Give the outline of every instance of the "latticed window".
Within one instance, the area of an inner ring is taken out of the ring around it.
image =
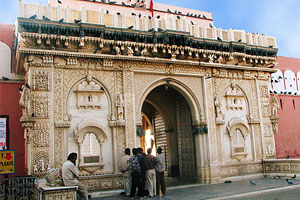
[[[95,134],[91,132],[90,132],[85,135],[82,145],[81,150],[81,152],[83,157],[84,163],[95,163],[99,162],[100,158],[100,145],[98,140]]]
[[[244,153],[245,149],[244,146],[245,148],[245,140],[241,130],[238,128],[237,127],[234,131],[233,138],[232,137],[233,143],[234,153]]]

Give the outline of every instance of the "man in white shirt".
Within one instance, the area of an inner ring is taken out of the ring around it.
[[[156,191],[158,196],[160,192],[160,187],[161,189],[162,194],[166,194],[166,188],[164,176],[164,170],[165,158],[162,154],[162,149],[159,147],[157,150],[158,155],[157,155],[155,159],[156,159],[155,172],[156,170]]]
[[[79,176],[79,171],[76,166],[77,154],[78,153],[70,153],[68,157],[66,162],[63,164],[62,169],[62,175],[63,181],[65,186],[78,186],[78,191],[83,200],[88,200],[88,194],[87,187],[81,183],[77,179]]]
[[[120,193],[123,194],[126,196],[130,196],[131,184],[132,180],[131,179],[131,175],[129,169],[130,150],[129,148],[128,148],[126,148],[125,151],[125,155],[121,158],[120,167],[120,171],[122,172],[124,179],[124,192]]]

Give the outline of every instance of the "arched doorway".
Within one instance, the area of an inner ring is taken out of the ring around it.
[[[166,160],[166,169],[168,177],[179,177],[181,180],[191,182],[195,181],[196,173],[194,137],[192,133],[192,115],[188,104],[186,100],[176,89],[167,84],[165,85],[161,85],[153,89],[146,97],[143,103],[142,109],[143,121],[143,128],[145,132],[145,136],[142,137],[141,142],[141,146],[146,146],[149,140],[147,134],[150,134],[150,137],[154,138],[154,142],[155,147],[162,147]]]

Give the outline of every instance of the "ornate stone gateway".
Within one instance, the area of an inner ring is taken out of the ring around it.
[[[170,14],[150,19],[145,16],[130,15],[105,12],[101,10],[77,10],[71,7],[65,8],[46,6],[25,5],[20,3],[21,16],[18,20],[17,33],[17,42],[18,73],[25,73],[27,78],[20,101],[23,112],[21,120],[25,129],[27,164],[28,174],[43,176],[49,168],[60,168],[70,152],[78,152],[81,179],[90,189],[101,190],[120,188],[122,184],[122,176],[119,170],[119,161],[126,147],[132,148],[140,146],[142,128],[152,128],[156,138],[156,146],[162,146],[166,152],[168,175],[184,177],[204,183],[219,182],[228,177],[262,173],[262,159],[275,157],[273,128],[276,124],[270,111],[268,84],[272,67],[276,62],[275,38],[232,30],[222,30],[210,27],[206,21],[202,27],[188,22],[186,18],[179,18]],[[81,15],[82,23],[72,23]],[[58,22],[61,16],[65,16],[66,22]],[[36,11],[38,18],[31,17]],[[125,28],[131,24],[134,28]]]
[[[171,79],[167,79],[164,84],[153,89],[147,96],[142,109],[143,113],[152,123],[150,124],[155,137],[155,146],[162,148],[165,155],[168,174],[171,177],[179,177],[182,179],[188,179],[192,182],[195,178],[195,161],[194,136],[192,133],[192,122],[190,109],[184,97],[175,89],[173,87]],[[144,146],[141,141],[141,146],[144,147]]]

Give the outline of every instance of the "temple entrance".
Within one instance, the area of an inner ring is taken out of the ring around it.
[[[150,147],[154,149],[161,147],[166,160],[166,176],[171,177],[177,177],[182,181],[186,181],[191,182],[195,181],[195,152],[194,137],[192,133],[192,123],[191,112],[188,104],[184,97],[175,89],[166,84],[155,88],[148,94],[143,104],[142,109],[143,122],[142,129],[144,130],[144,134],[141,138],[141,145],[145,150]],[[152,151],[153,155],[157,155],[155,151]]]

